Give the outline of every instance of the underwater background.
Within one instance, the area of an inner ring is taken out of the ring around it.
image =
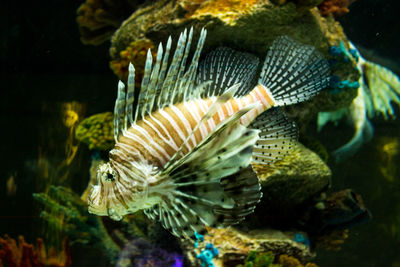
[[[165,42],[168,32],[177,36],[181,29],[177,26],[170,26],[167,31],[152,29],[145,40],[136,41],[130,50],[125,46],[131,42],[122,38],[110,44],[110,37],[138,6],[148,7],[159,2],[167,3],[176,1],[114,1],[103,1],[102,12],[108,7],[111,14],[96,14],[104,19],[101,23],[90,28],[90,18],[82,18],[84,1],[54,1],[21,3],[13,1],[2,2],[1,15],[1,113],[2,137],[0,203],[0,257],[5,267],[19,261],[15,257],[26,259],[16,266],[27,266],[30,258],[32,266],[162,266],[189,266],[202,261],[190,258],[191,251],[158,225],[150,222],[140,212],[120,223],[88,214],[84,199],[93,165],[102,158],[113,145],[110,114],[113,110],[118,79],[124,79],[124,55],[132,52],[131,58],[144,59],[145,49],[156,47],[149,40]],[[310,261],[319,266],[400,266],[400,120],[393,117],[376,116],[369,119],[374,129],[373,137],[341,162],[336,162],[332,153],[352,138],[355,129],[343,118],[327,124],[317,132],[317,112],[324,110],[317,104],[311,107],[300,104],[298,109],[307,114],[303,118],[295,108],[285,110],[300,127],[300,143],[318,155],[321,168],[325,166],[318,185],[307,188],[316,192],[300,204],[305,213],[320,195],[328,195],[321,203],[341,206],[338,217],[320,219],[335,230],[316,229],[306,214],[288,215],[294,204],[284,211],[287,204],[257,207],[256,218],[262,218],[257,210],[269,210],[264,222],[250,217],[248,227],[270,224],[271,228],[295,234],[293,240],[302,246],[282,249],[283,253],[259,251],[258,258],[282,266],[313,266]],[[400,4],[393,0],[357,0],[349,6],[349,12],[329,13],[330,20],[339,22],[348,40],[355,44],[365,59],[390,69],[396,75],[400,75]],[[210,46],[220,44],[253,53],[263,59],[266,50],[260,52],[249,36],[234,35],[240,31],[251,30],[254,20],[242,21],[243,25],[231,33],[225,33],[233,39],[225,43],[217,38],[219,24],[205,23],[203,18],[198,27],[210,27]],[[268,1],[284,14],[292,10],[297,14],[312,8],[318,10],[314,1]],[[357,90],[350,85],[344,89],[354,91],[326,93],[337,103],[346,98],[341,107],[349,106]],[[269,195],[264,192],[264,197],[272,203],[286,199],[289,189],[278,182]],[[218,11],[222,14],[232,9],[244,9],[257,1],[221,1]],[[337,71],[339,76],[353,82],[358,80],[354,67],[344,59],[343,69]],[[198,15],[202,0],[181,1],[191,16]],[[226,255],[226,266],[245,264],[246,256]],[[282,15],[273,35],[286,28],[286,15]],[[188,15],[183,15],[189,22],[182,27],[197,26]],[[393,97],[393,113],[399,115],[400,110]],[[352,199],[355,203],[348,204],[341,200],[342,196]],[[348,211],[348,205],[357,205],[357,211]],[[297,157],[312,157],[307,154],[301,152]],[[95,6],[97,2],[88,0],[87,5]],[[299,19],[299,23],[308,24],[307,19]],[[330,60],[342,61],[332,54]],[[213,245],[218,249],[218,240]],[[240,38],[249,40],[241,43]]]

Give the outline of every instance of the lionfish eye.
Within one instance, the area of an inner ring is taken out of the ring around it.
[[[110,182],[114,181],[115,180],[113,175],[111,173],[107,173],[107,175],[106,180]]]

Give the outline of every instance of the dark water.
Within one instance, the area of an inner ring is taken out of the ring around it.
[[[76,11],[81,1],[59,1],[31,2],[27,3],[7,1],[1,4],[0,74],[1,80],[1,133],[2,141],[0,157],[1,166],[0,171],[0,236],[7,234],[12,237],[23,235],[27,241],[32,242],[46,231],[39,216],[41,208],[32,198],[32,193],[46,190],[46,182],[39,180],[36,167],[41,147],[47,146],[54,154],[54,163],[63,155],[57,142],[62,142],[65,138],[62,126],[52,124],[59,114],[59,103],[74,101],[84,103],[86,115],[113,110],[117,79],[109,68],[108,43],[96,47],[83,45],[80,41],[76,19]],[[362,148],[353,158],[339,165],[332,165],[332,192],[347,188],[352,188],[363,197],[365,204],[373,214],[373,220],[369,223],[351,228],[348,237],[340,252],[317,251],[316,263],[322,266],[332,267],[337,266],[400,266],[400,167],[391,181],[384,178],[380,170],[382,159],[380,155],[383,137],[400,142],[400,120],[387,122],[377,119],[373,121],[375,128],[375,138]],[[358,0],[352,5],[350,14],[343,16],[340,20],[349,39],[364,48],[373,61],[384,64],[400,74],[400,22],[399,18],[400,6],[396,0]],[[352,133],[344,124],[339,127],[329,126],[322,134],[328,148],[334,150],[335,136],[346,135],[350,138]],[[79,193],[85,189],[89,173],[70,173],[64,183],[69,185]],[[97,265],[101,257],[91,250],[87,255],[87,259],[74,261],[76,266]],[[6,182],[12,175],[18,189],[11,195],[7,195]],[[89,159],[89,152],[83,148],[80,155]],[[87,163],[78,161],[79,167],[89,167]],[[395,165],[400,166],[399,156]]]

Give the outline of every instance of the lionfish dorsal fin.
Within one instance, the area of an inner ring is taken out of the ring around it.
[[[132,116],[135,90],[134,84],[135,74],[135,67],[131,64],[129,65],[127,90],[122,82],[119,81],[117,98],[114,111],[114,137],[116,141],[120,133],[125,129],[152,112],[157,109],[180,102],[199,97],[199,90],[196,90],[195,80],[197,72],[198,63],[205,40],[207,31],[203,28],[201,31],[197,46],[190,64],[186,71],[186,64],[190,50],[193,34],[193,28],[191,28],[188,35],[187,30],[180,34],[174,54],[171,62],[169,65],[169,56],[171,52],[172,39],[169,37],[164,51],[162,44],[159,44],[155,63],[153,66],[153,58],[150,49],[148,50],[145,65],[144,73],[138,98],[134,117]]]
[[[194,236],[194,232],[201,232],[206,225],[215,227],[222,224],[230,224],[238,222],[246,215],[252,212],[261,195],[257,176],[248,179],[231,177],[224,183],[220,183],[222,178],[233,175],[249,166],[253,147],[258,138],[258,130],[249,129],[240,124],[240,118],[253,107],[248,107],[237,112],[222,122],[199,144],[190,152],[182,157],[176,159],[159,173],[161,179],[170,179],[174,187],[164,200],[155,207],[145,212],[151,218],[159,219],[164,227],[172,232],[175,236],[190,238]],[[238,194],[250,194],[257,198],[250,198],[247,202],[245,196],[239,198]],[[235,182],[237,186],[227,185],[231,181]]]
[[[239,52],[227,47],[220,47],[207,54],[204,60],[200,62],[196,81],[198,85],[207,82],[209,83],[201,93],[203,97],[208,97],[220,95],[226,90],[232,86],[239,83],[241,84],[236,93],[237,96],[241,96],[245,95],[251,91],[255,85],[256,81],[256,76],[259,63],[259,59],[255,56],[247,53]]]
[[[180,102],[187,100],[191,95],[190,89],[194,87],[195,78],[197,70],[198,62],[205,39],[206,35],[206,30],[202,28],[196,50],[193,56],[192,61],[188,69],[186,71],[186,65],[190,50],[193,34],[193,28],[191,28],[188,34],[186,29],[180,36],[171,62],[168,66],[168,58],[171,51],[171,38],[168,39],[164,56],[163,53],[163,48],[160,43],[157,54],[157,58],[154,66],[152,66],[153,59],[150,50],[148,52],[145,67],[145,71],[140,90],[135,121],[142,118],[146,115],[157,109]]]

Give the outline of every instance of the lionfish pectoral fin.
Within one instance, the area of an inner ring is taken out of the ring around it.
[[[247,203],[244,197],[233,196],[235,192],[239,195],[251,192],[260,198],[260,188],[256,175],[250,182],[245,179],[235,178],[227,178],[221,183],[221,178],[232,176],[250,165],[253,146],[258,138],[258,130],[248,129],[240,124],[240,118],[254,107],[249,107],[239,111],[221,123],[198,145],[190,152],[181,158],[175,160],[159,174],[163,177],[168,177],[174,184],[174,188],[169,197],[165,199],[156,207],[146,212],[150,218],[159,219],[164,227],[169,230],[175,235],[182,238],[193,238],[195,232],[203,232],[205,225],[215,227],[222,224],[231,224],[239,221],[254,208],[257,201],[251,197]],[[229,181],[237,184],[228,186]]]
[[[206,55],[204,60],[200,62],[198,74],[196,80],[197,84],[201,84],[205,82],[209,82],[201,94],[204,97],[208,97],[220,95],[226,90],[232,86],[239,83],[241,84],[237,91],[237,96],[242,96],[248,93],[252,90],[256,83],[256,75],[259,63],[259,59],[255,56],[247,53],[239,52],[227,47],[220,47]]]
[[[328,62],[323,57],[314,47],[302,44],[293,40],[287,36],[281,36],[274,41],[268,52],[259,78],[258,83],[262,85],[269,91],[275,102],[275,106],[281,106],[293,104],[304,101],[315,95],[321,90],[329,85],[330,75],[330,70]]]
[[[214,103],[209,107],[207,111],[203,116],[197,123],[185,140],[181,145],[177,151],[173,156],[170,161],[166,164],[165,168],[168,168],[175,160],[181,156],[181,153],[186,144],[203,123],[210,119],[216,114],[223,104],[224,104],[231,99],[237,90],[240,86],[240,83],[232,86],[225,91],[222,95],[218,96],[218,97]],[[238,111],[238,115],[247,113],[250,109],[254,108],[257,105],[249,105],[247,108],[243,109],[239,112]]]
[[[259,130],[259,139],[256,143],[253,150],[253,157],[252,164],[261,165],[260,167],[263,165],[267,165],[277,160],[283,159],[289,152],[298,138],[298,130],[294,122],[290,121],[282,111],[278,108],[274,108],[265,111],[256,118],[248,127]],[[258,173],[259,168],[254,168]]]

